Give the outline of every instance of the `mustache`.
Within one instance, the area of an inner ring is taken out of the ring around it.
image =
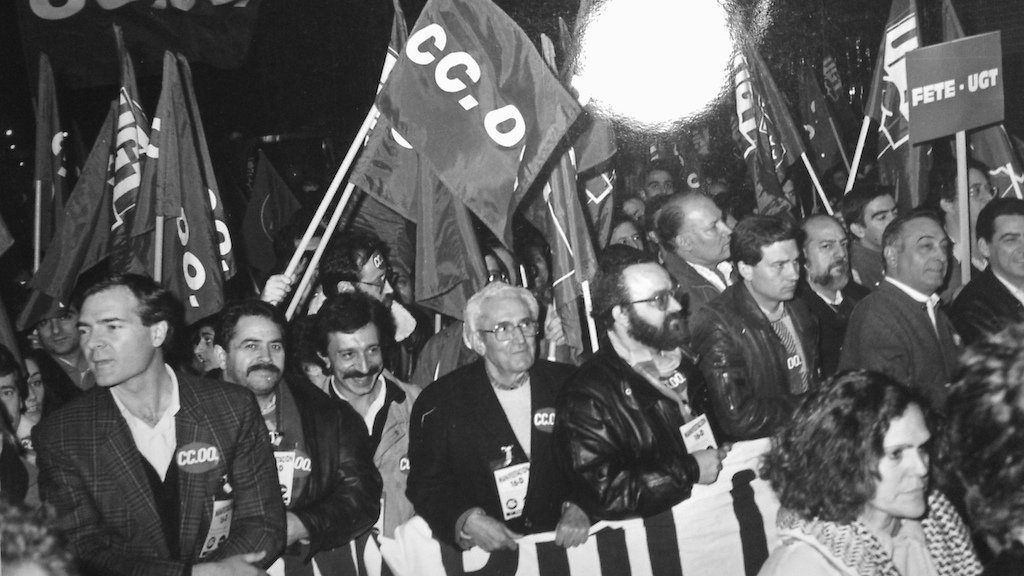
[[[247,368],[246,373],[247,376],[257,371],[266,371],[274,373],[279,375],[281,371],[276,365],[269,363],[262,363],[258,364],[255,364]]]
[[[374,376],[381,370],[381,366],[369,366],[367,371],[363,372],[355,369],[346,370],[341,375],[342,379],[355,378],[362,378]]]

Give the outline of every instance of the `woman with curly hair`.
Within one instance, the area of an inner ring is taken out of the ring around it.
[[[782,544],[771,555],[759,574],[763,576],[790,574],[811,575],[970,576],[981,572],[967,529],[949,502],[939,492],[930,490],[931,461],[939,443],[931,435],[934,428],[925,398],[881,374],[867,371],[843,371],[805,399],[789,424],[774,438],[761,470],[777,493],[782,507],[777,519]]]
[[[998,556],[986,568],[985,576],[1024,575],[1024,343],[1024,325],[1015,325],[970,347],[961,357],[961,371],[949,397],[949,428],[950,450],[956,476],[964,484],[967,512],[975,528],[984,534],[990,547]]]

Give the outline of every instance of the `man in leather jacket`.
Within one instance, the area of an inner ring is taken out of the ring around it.
[[[689,425],[701,426],[702,380],[690,354],[683,347],[685,324],[676,288],[667,271],[650,256],[628,246],[616,245],[605,250],[594,283],[594,317],[607,335],[599,351],[568,379],[556,403],[554,442],[557,459],[570,476],[573,500],[595,519],[617,519],[653,516],[688,498],[695,483],[711,484],[717,478],[725,451],[703,444],[688,446],[683,436]]]
[[[700,368],[707,381],[712,419],[727,441],[752,440],[769,436],[787,422],[801,396],[818,382],[818,325],[803,303],[793,300],[800,274],[800,253],[797,243],[797,228],[788,221],[772,216],[751,216],[737,223],[731,239],[731,252],[742,281],[733,285],[697,313],[692,322],[692,338],[700,358]]]
[[[989,202],[981,211],[978,217],[976,230],[979,254],[989,260],[989,266],[963,288],[950,309],[950,317],[957,331],[963,338],[965,344],[972,344],[988,334],[996,333],[1013,323],[1024,321],[1024,200],[1013,198],[1001,198]]]
[[[345,544],[371,527],[379,515],[382,480],[373,462],[364,425],[354,410],[330,401],[324,393],[306,380],[283,378],[285,353],[284,320],[277,309],[264,302],[253,300],[230,304],[223,312],[217,333],[215,351],[224,363],[224,380],[247,387],[257,398],[277,461],[278,478],[287,513],[287,548],[282,560],[285,574],[308,573],[310,559],[323,574],[336,572],[350,550]]]

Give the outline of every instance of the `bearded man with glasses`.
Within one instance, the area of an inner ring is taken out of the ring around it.
[[[527,289],[493,281],[469,299],[465,311],[464,342],[482,358],[442,377],[422,391],[413,408],[410,429],[410,470],[407,494],[417,513],[427,521],[435,538],[467,549],[476,545],[487,551],[516,548],[515,540],[526,534],[555,530],[557,544],[568,547],[585,542],[590,525],[588,516],[568,498],[569,487],[556,464],[551,447],[555,398],[573,367],[536,359],[538,303]]]
[[[694,363],[694,356],[685,348],[686,331],[679,291],[666,270],[650,255],[627,246],[613,245],[604,250],[594,282],[594,319],[605,334],[599,350],[569,378],[556,404],[555,446],[560,464],[570,474],[572,497],[592,518],[612,520],[657,515],[689,497],[695,483],[711,484],[717,478],[726,450],[707,442],[707,421],[703,414],[703,380]]]

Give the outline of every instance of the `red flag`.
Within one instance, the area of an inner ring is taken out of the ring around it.
[[[221,310],[224,302],[223,284],[235,271],[231,239],[224,221],[222,203],[217,188],[193,91],[190,68],[184,58],[169,53],[165,54],[163,84],[154,122],[155,129],[146,164],[145,188],[138,216],[147,220],[146,227],[151,227],[156,215],[164,215],[161,282],[184,302],[188,324]],[[148,252],[139,256],[150,275],[154,267],[154,253]],[[143,227],[135,226],[136,233]]]
[[[56,91],[52,68],[46,55],[41,53],[39,60],[39,76],[36,114],[35,182],[41,191],[42,199],[39,216],[40,222],[40,249],[44,253],[52,237],[60,227],[60,219],[62,215],[67,182],[66,160],[63,148],[63,142],[68,133],[62,131],[56,97]]]
[[[989,166],[989,178],[998,191],[999,196],[1012,194],[1021,199],[1024,185],[1024,171],[1003,124],[999,124],[969,132],[969,143],[973,158]],[[943,40],[947,42],[965,37],[964,30],[954,9],[949,0],[943,0]]]
[[[142,164],[149,141],[149,124],[140,106],[134,70],[130,55],[127,51],[119,27],[115,25],[114,30],[121,67],[121,84],[118,97],[118,110],[114,156],[114,175],[110,243],[110,270],[117,272],[130,270],[131,256],[130,235],[142,178]]]
[[[849,95],[843,84],[837,63],[832,54],[826,50],[822,63],[822,74],[824,81],[825,93],[832,111],[837,122],[837,130],[845,143],[848,137],[848,131],[859,125],[858,117],[850,103]]]
[[[786,213],[795,205],[796,201],[792,194],[784,194],[780,185],[783,180],[785,170],[799,159],[804,150],[800,136],[783,99],[762,59],[755,49],[748,48],[734,58],[734,77],[736,93],[738,132],[737,138],[754,184],[757,213],[766,215]]]
[[[909,140],[909,103],[907,95],[906,53],[922,45],[919,35],[918,14],[914,0],[893,0],[880,48],[865,113],[879,123],[878,144],[878,166],[880,183],[894,187],[900,209],[907,210],[919,205],[927,195],[927,145],[912,146]]]
[[[804,67],[799,80],[800,112],[809,147],[813,153],[808,156],[814,157],[814,162],[819,173],[830,169],[842,161],[834,121],[816,77],[809,67]]]
[[[255,268],[267,273],[273,272],[276,262],[274,251],[274,241],[276,232],[290,222],[292,215],[302,207],[261,149],[258,154],[257,165],[250,198],[242,225],[242,232],[249,264]]]
[[[511,215],[579,111],[578,105],[554,77],[521,29],[489,0],[431,0],[425,5],[414,31],[377,101],[380,111],[431,166],[442,181],[500,240],[511,246]]]
[[[54,302],[64,305],[68,303],[73,289],[80,275],[107,257],[111,216],[109,186],[112,167],[111,151],[114,142],[117,105],[115,101],[111,107],[75,186],[66,204],[60,228],[52,241],[52,249],[48,251],[31,283],[32,292],[29,302],[22,311],[17,322],[18,329],[23,330],[37,323],[47,311],[51,310]]]

